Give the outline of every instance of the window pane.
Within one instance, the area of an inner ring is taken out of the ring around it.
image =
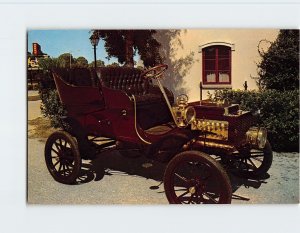
[[[213,72],[206,72],[206,82],[214,82],[212,83],[216,82],[216,74]]]
[[[215,71],[216,67],[216,60],[214,59],[205,59],[205,70],[208,71]]]
[[[224,70],[226,71],[230,70],[230,59],[228,58],[219,58],[218,62],[219,70]]]
[[[215,59],[216,55],[216,51],[215,47],[208,47],[210,48],[206,48],[205,51],[205,58],[208,59]]]
[[[219,82],[229,83],[230,81],[229,77],[229,73],[227,72],[219,72]]]
[[[219,46],[218,49],[218,53],[219,57],[229,57],[230,51],[231,48],[229,47],[223,46]]]

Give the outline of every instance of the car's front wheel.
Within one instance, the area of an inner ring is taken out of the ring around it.
[[[229,178],[226,172],[221,165],[207,154],[197,151],[186,151],[176,155],[168,164],[164,176],[164,187],[167,198],[170,204],[227,204],[231,203],[232,194],[232,190]]]

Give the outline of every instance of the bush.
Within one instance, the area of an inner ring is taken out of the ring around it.
[[[258,80],[257,85],[262,89],[274,89],[283,91],[299,89],[299,30],[280,30],[279,34],[277,38],[274,42],[269,42],[271,47],[265,52],[259,48],[261,42],[266,42],[266,40],[261,41],[258,46],[258,52],[261,57],[261,61],[258,65]]]
[[[41,106],[41,111],[44,117],[45,117],[49,118],[51,122],[51,126],[55,128],[63,128],[67,126],[67,124],[61,120],[62,116],[66,115],[66,111],[60,101],[55,85],[51,72],[47,71],[44,71],[40,78],[39,92],[42,103]]]
[[[52,90],[49,90],[41,96],[42,103],[41,108],[42,113],[43,115],[51,120],[51,126],[55,128],[63,128],[64,124],[61,119],[61,117],[66,115],[65,109],[64,108],[61,103],[56,89]]]
[[[254,91],[244,91],[223,90],[215,92],[214,99],[218,98],[225,101],[229,101],[231,103],[235,103],[240,104],[241,109],[253,112],[259,112],[258,117],[258,125],[268,128],[268,138],[274,150],[279,151],[299,151],[299,90],[295,90],[282,92],[274,90],[266,90],[262,92]]]

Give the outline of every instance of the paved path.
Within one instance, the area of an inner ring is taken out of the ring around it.
[[[28,203],[31,204],[167,204],[163,187],[160,183],[164,170],[164,165],[155,162],[151,167],[146,166],[150,161],[143,158],[131,159],[125,158],[115,151],[100,154],[94,161],[85,161],[84,168],[89,171],[84,183],[77,185],[64,185],[54,181],[47,170],[44,160],[44,141],[39,139],[28,139]],[[274,159],[273,164],[269,172],[270,177],[264,180],[246,180],[231,176],[232,183],[234,194],[232,202],[238,204],[245,204],[284,203],[299,203],[299,157],[298,153],[274,153]],[[39,116],[39,101],[29,101],[28,109],[29,119]]]
[[[29,150],[28,157],[28,203],[33,204],[167,204],[164,192],[163,185],[159,185],[164,171],[164,166],[158,163],[154,163],[152,167],[145,166],[151,161],[144,159],[143,157],[135,159],[125,158],[115,151],[100,154],[94,161],[85,161],[84,168],[89,170],[88,174],[85,179],[84,183],[77,185],[65,185],[55,182],[50,175],[46,167],[43,156],[44,144],[37,139],[28,139],[28,146]],[[273,165],[269,171],[270,177],[262,181],[241,179],[231,176],[234,194],[233,198],[233,203],[242,204],[286,203],[299,203],[299,190],[298,155],[294,153],[284,154],[275,153]]]

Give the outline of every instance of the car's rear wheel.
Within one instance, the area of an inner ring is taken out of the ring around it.
[[[175,156],[168,164],[164,176],[164,187],[167,198],[170,204],[227,204],[231,203],[232,194],[232,190],[229,178],[227,174],[221,165],[207,154],[197,151],[185,151]]]
[[[81,159],[78,147],[77,141],[68,133],[64,131],[57,131],[50,135],[46,142],[45,149],[45,159],[47,167],[50,173],[55,180],[61,183],[68,184],[75,183],[80,171],[81,167]]]

